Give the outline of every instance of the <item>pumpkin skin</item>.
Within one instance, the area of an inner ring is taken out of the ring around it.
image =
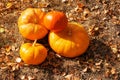
[[[20,50],[20,56],[23,61],[27,64],[37,65],[40,64],[46,59],[47,55],[47,50],[42,44],[36,43],[34,45],[30,43],[25,43],[21,45]]]
[[[67,26],[68,20],[66,16],[63,12],[55,11],[51,11],[47,13],[44,17],[44,24],[47,29],[53,31],[54,32],[58,32],[62,30]]]
[[[75,22],[69,22],[68,25],[63,31],[59,32],[56,33],[51,31],[49,34],[49,43],[51,48],[58,54],[65,57],[73,58],[78,56],[84,53],[87,49],[89,45],[89,38],[87,33],[83,26],[82,26],[79,24]]]
[[[40,39],[44,37],[45,37],[48,32],[48,31],[44,25],[43,24],[43,18],[45,14],[46,13],[42,11],[39,9],[33,8],[29,8],[25,10],[21,13],[21,14],[18,20],[18,23],[19,31],[22,35],[23,37],[31,40]]]

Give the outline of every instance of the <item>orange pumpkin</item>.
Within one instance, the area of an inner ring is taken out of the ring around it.
[[[24,37],[31,40],[40,39],[44,37],[45,37],[48,32],[49,31],[45,28],[47,27],[44,27],[43,22],[43,18],[45,14],[46,13],[41,10],[36,8],[29,8],[25,10],[24,10],[21,14],[18,20],[18,24],[19,30],[23,37]]]
[[[52,31],[57,32],[61,31],[62,30],[67,26],[68,20],[66,16],[63,12],[55,11],[51,11],[47,13],[44,17],[44,24],[46,28]]]
[[[49,43],[51,48],[58,54],[62,56],[72,58],[80,55],[84,53],[88,47],[89,45],[89,38],[87,33],[83,26],[75,22],[69,22],[67,27],[62,31],[60,32],[56,32],[56,33],[51,31],[49,34]]]
[[[47,50],[42,44],[36,43],[33,44],[29,43],[24,43],[26,44],[22,44],[20,48],[20,56],[21,58],[25,63],[35,65],[40,64],[46,59],[47,55]]]

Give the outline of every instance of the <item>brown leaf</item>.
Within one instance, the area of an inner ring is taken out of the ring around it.
[[[112,66],[111,73],[111,74],[115,74],[116,73],[116,69],[113,67]]]
[[[43,3],[39,2],[38,5],[39,7],[43,8],[48,6],[50,4],[48,3]]]
[[[15,66],[17,64],[12,62],[7,62],[7,66]]]
[[[110,70],[108,68],[105,72],[105,77],[109,77],[110,75]]]
[[[83,8],[85,5],[83,3],[79,3],[77,5],[79,8]]]
[[[97,71],[95,67],[93,65],[90,69],[94,72],[96,72]]]
[[[14,3],[9,2],[6,4],[6,8],[12,8],[13,4]]]
[[[58,58],[62,58],[61,55],[57,54],[55,54]]]
[[[6,32],[5,31],[5,29],[1,27],[0,28],[0,33]]]
[[[74,74],[69,74],[64,77],[68,80],[72,80],[71,79],[73,75]]]
[[[16,62],[19,63],[22,61],[21,58],[17,57],[16,58]]]
[[[86,72],[88,71],[88,70],[87,66],[86,68],[85,68],[81,71]]]
[[[25,77],[27,76],[23,75],[19,75],[19,76],[21,80],[25,80]]]
[[[5,49],[8,53],[11,49],[11,46],[7,45],[6,44]]]
[[[10,60],[8,56],[5,56],[4,60],[5,62],[9,62]]]
[[[9,68],[6,66],[2,66],[0,69],[3,70],[7,70]]]
[[[35,68],[33,70],[34,74],[35,73],[39,72],[39,69]]]
[[[111,48],[113,52],[113,53],[117,53],[118,51],[118,49],[116,48]]]
[[[28,80],[34,80],[36,78],[33,76],[28,76],[28,78],[27,76]]]
[[[94,64],[97,66],[101,65],[102,61],[101,59],[100,61]]]

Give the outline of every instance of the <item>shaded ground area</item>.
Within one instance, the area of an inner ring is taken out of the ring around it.
[[[120,1],[118,0],[44,0],[1,0],[0,3],[0,80],[119,80],[120,78]],[[90,45],[87,51],[82,55],[78,57],[71,59],[63,57],[56,55],[56,53],[50,49],[47,39],[47,35],[44,39],[37,41],[47,47],[49,50],[47,58],[45,62],[44,62],[40,65],[35,66],[24,64],[23,62],[19,62],[20,59],[19,54],[19,48],[22,43],[27,42],[33,42],[23,38],[19,33],[17,25],[17,20],[21,12],[28,7],[34,7],[42,9],[46,11],[46,12],[52,10],[57,10],[65,12],[70,22],[71,21],[75,21],[81,23],[85,28],[87,30],[91,40]]]

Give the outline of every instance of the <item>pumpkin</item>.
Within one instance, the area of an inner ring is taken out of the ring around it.
[[[56,53],[62,56],[72,58],[76,57],[84,53],[87,49],[89,45],[89,38],[87,33],[83,26],[75,22],[68,22],[68,24],[66,28],[60,32],[52,32],[52,31],[50,32],[48,37],[50,46]]]
[[[23,37],[31,40],[40,39],[44,37],[45,37],[48,32],[48,31],[44,25],[43,24],[43,17],[44,17],[46,13],[39,9],[35,8],[28,8],[22,12],[18,20],[19,33],[20,32],[21,33]]]
[[[57,11],[51,11],[47,13],[46,14],[44,17],[44,24],[46,27],[48,29],[54,32],[58,32],[62,30],[67,26],[68,20],[66,16],[63,12]]]
[[[25,43],[21,45],[20,50],[20,56],[23,61],[27,64],[37,65],[40,64],[46,59],[47,55],[47,50],[42,44],[36,43],[30,44],[32,43]]]

